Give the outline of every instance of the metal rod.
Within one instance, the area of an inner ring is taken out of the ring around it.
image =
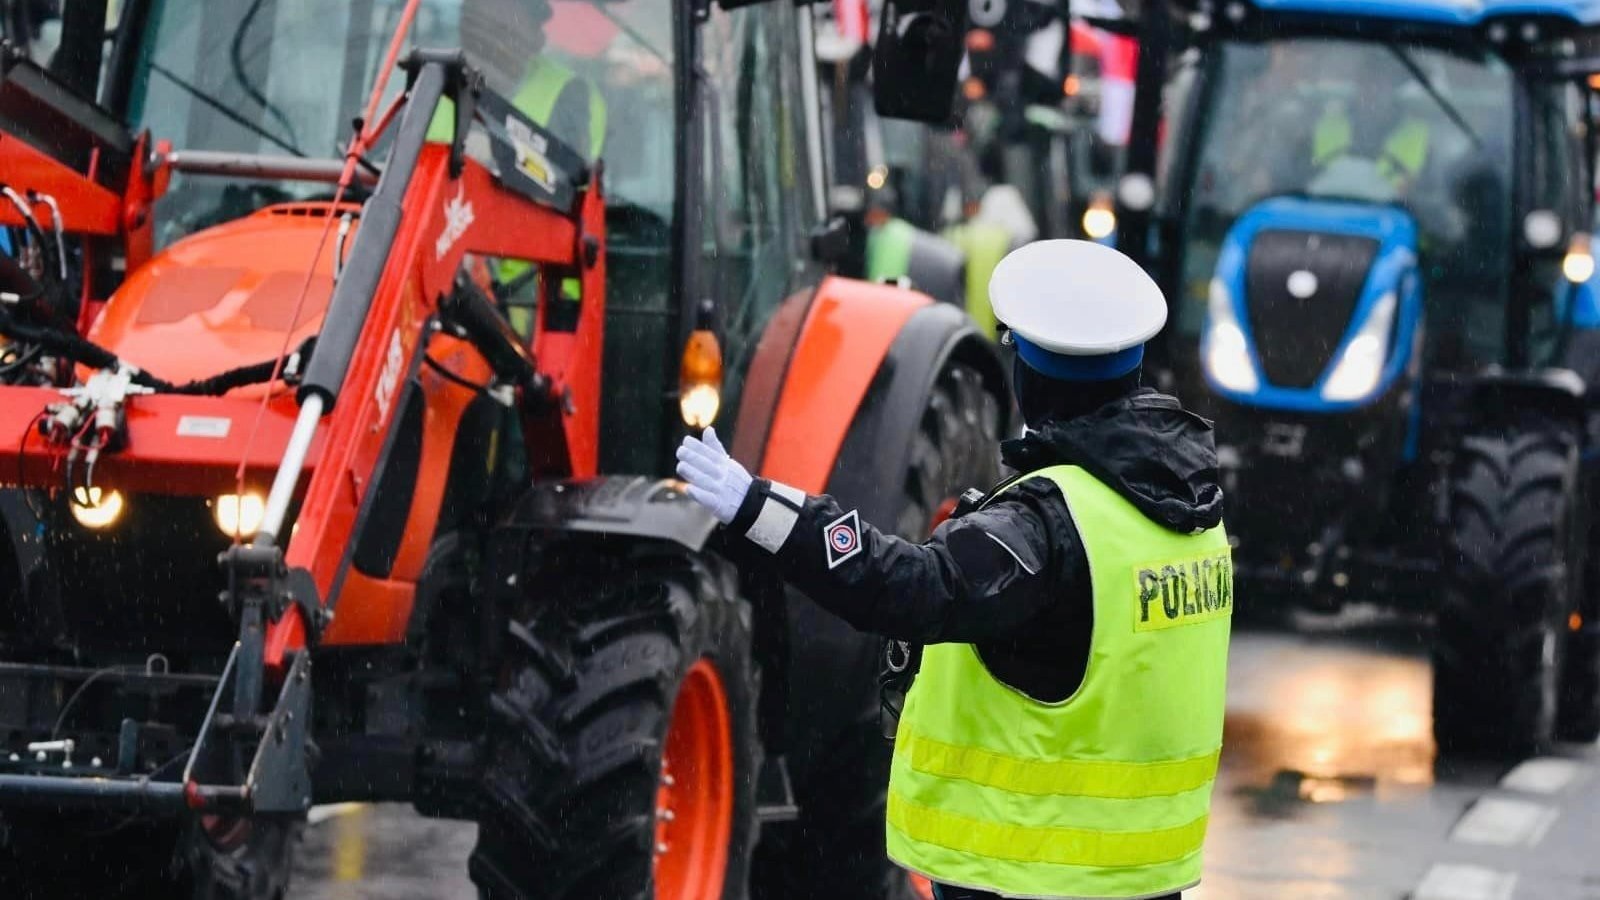
[[[310,444],[319,426],[324,404],[323,395],[312,392],[303,398],[297,420],[289,439],[281,462],[276,474],[267,500],[261,526],[254,541],[256,545],[267,546],[275,543],[303,468]]]
[[[271,180],[292,180],[337,183],[344,169],[344,161],[339,159],[304,158],[285,155],[257,154],[196,150],[184,150],[168,153],[164,159],[173,170],[191,174]],[[369,185],[376,182],[376,176],[364,169],[357,169],[356,177]]]
[[[432,117],[446,86],[446,69],[441,63],[431,62],[423,65],[410,91],[410,99],[403,110],[383,178],[363,207],[362,226],[357,230],[326,311],[316,347],[297,392],[302,404],[312,395],[321,395],[327,408],[334,407],[361,334],[366,325],[380,281],[390,267],[390,254],[404,214],[402,203],[413,180]]]
[[[185,804],[183,784],[179,782],[153,781],[146,779],[120,779],[40,775],[0,775],[0,806],[24,806],[79,807],[181,810]]]

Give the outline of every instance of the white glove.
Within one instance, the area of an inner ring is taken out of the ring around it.
[[[727,525],[735,518],[752,484],[752,477],[743,466],[731,458],[721,444],[712,428],[706,428],[703,440],[690,436],[685,437],[676,454],[678,462],[676,472],[688,485],[687,494],[694,500],[707,508],[722,524]]]

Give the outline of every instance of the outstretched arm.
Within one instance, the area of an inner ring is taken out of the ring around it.
[[[1019,494],[942,525],[926,543],[914,543],[880,531],[826,495],[809,496],[795,488],[751,476],[723,450],[713,431],[707,430],[704,441],[689,437],[678,451],[678,474],[688,482],[690,496],[710,509],[725,526],[732,553],[755,565],[774,565],[791,584],[858,629],[918,643],[987,641],[1015,633],[1053,600],[1050,538],[1035,496]]]

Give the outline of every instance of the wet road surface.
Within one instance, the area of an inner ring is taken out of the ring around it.
[[[1600,748],[1563,745],[1548,757],[1497,765],[1435,766],[1424,627],[1356,612],[1336,619],[1304,617],[1293,631],[1237,631],[1232,650],[1227,735],[1208,842],[1205,882],[1188,900],[1600,900]],[[292,897],[325,900],[475,899],[464,865],[474,839],[475,826],[420,818],[405,807],[352,805],[316,809],[299,853]]]

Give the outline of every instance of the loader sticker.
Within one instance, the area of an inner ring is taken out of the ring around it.
[[[1150,631],[1196,624],[1230,616],[1233,608],[1231,555],[1226,551],[1217,554],[1135,567],[1137,607],[1134,611],[1134,627],[1136,631]]]
[[[552,193],[555,189],[555,177],[552,165],[546,154],[549,142],[533,132],[514,117],[508,116],[505,123],[506,131],[511,141],[515,155],[516,168],[546,191]]]
[[[443,209],[445,224],[435,243],[436,261],[442,260],[454,245],[465,233],[475,220],[475,211],[472,203],[465,198],[465,185],[463,182],[454,197],[447,200]]]

